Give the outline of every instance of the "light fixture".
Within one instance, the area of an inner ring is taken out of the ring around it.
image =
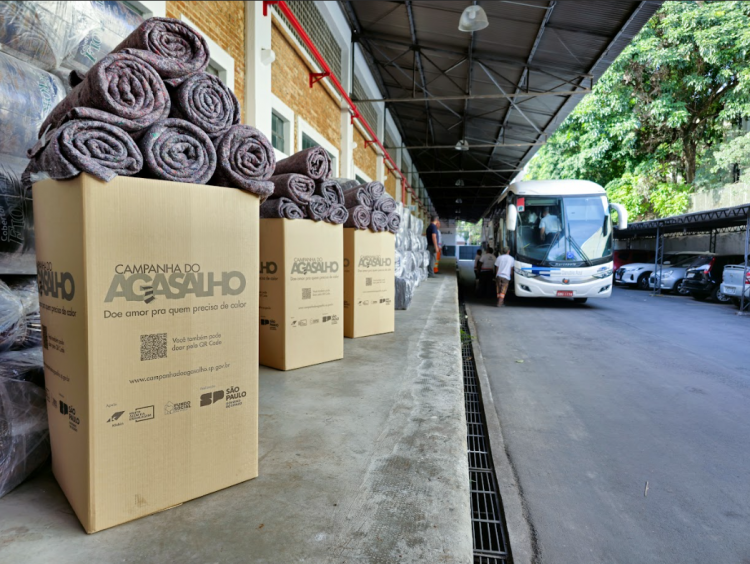
[[[460,198],[459,197],[456,201],[457,204],[461,204],[462,203],[462,199]]]
[[[463,179],[458,179],[455,183],[455,185],[460,187],[464,186],[464,182]]]
[[[467,151],[469,150],[469,146],[468,142],[464,139],[458,141],[455,147],[455,150],[460,151]]]
[[[489,23],[485,12],[482,7],[475,5],[466,7],[460,18],[458,29],[464,32],[472,32],[481,30],[488,27]]]
[[[267,66],[271,65],[275,60],[276,56],[275,52],[271,49],[262,48],[261,51],[260,58],[262,63]]]

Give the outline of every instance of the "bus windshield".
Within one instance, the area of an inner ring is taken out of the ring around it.
[[[537,263],[569,263],[573,266],[586,265],[590,266],[611,260],[612,250],[612,229],[608,203],[605,195],[594,196],[548,197],[517,197],[516,204],[518,208],[517,243],[517,254],[519,259]]]

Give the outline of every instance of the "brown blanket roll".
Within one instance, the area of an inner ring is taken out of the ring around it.
[[[301,219],[305,219],[305,213],[301,207],[291,200],[284,197],[268,200],[261,204],[259,210],[259,214],[260,218],[274,218]]]
[[[362,185],[344,191],[344,205],[349,209],[361,205],[369,209],[372,209],[372,200],[364,185]]]
[[[348,220],[344,224],[345,227],[357,228],[362,230],[367,229],[370,225],[371,217],[371,213],[368,207],[363,205],[358,205],[348,210],[349,214]]]
[[[371,219],[369,227],[371,231],[378,232],[382,232],[386,231],[388,227],[387,216],[386,214],[380,211],[374,210],[371,214]]]
[[[316,181],[316,186],[315,193],[326,198],[327,201],[331,204],[344,204],[344,197],[342,187],[334,180],[327,179],[329,180],[320,180]]]
[[[323,221],[327,219],[330,211],[330,205],[323,196],[313,195],[307,205],[306,209],[308,218],[317,221]]]
[[[255,194],[259,196],[264,200],[273,194],[275,186],[268,180],[273,173],[275,165],[275,153],[270,143],[264,134],[251,126],[243,125],[234,125],[222,136],[213,140],[217,155],[217,165],[215,174],[209,183],[213,185],[236,187]]]
[[[388,231],[395,234],[399,231],[401,223],[401,217],[397,211],[393,211],[387,215],[387,221]]]
[[[314,193],[315,187],[314,181],[310,178],[301,174],[291,173],[271,176],[270,179],[274,184],[275,188],[272,198],[283,197],[290,199],[300,206],[305,207],[309,202]]]
[[[381,199],[385,193],[385,188],[382,182],[376,181],[371,181],[373,182],[368,182],[363,185],[368,194],[369,195],[373,205]]]
[[[397,207],[396,201],[389,194],[384,194],[381,198],[374,203],[373,208],[374,210],[381,211],[386,214],[390,214],[396,211]]]
[[[331,174],[331,160],[326,150],[319,146],[315,146],[298,152],[291,156],[278,162],[276,166],[276,170],[275,174],[279,175],[293,173],[304,175],[315,180],[323,180],[329,178]]]
[[[186,120],[201,128],[213,139],[224,134],[234,125],[240,124],[240,108],[239,103],[235,95],[219,78],[204,72],[200,72],[189,77],[177,88],[172,97],[172,105],[170,117],[174,117]]]
[[[169,181],[199,184],[206,184],[213,175],[216,168],[216,152],[211,140],[205,132],[189,122],[174,118],[169,118],[157,123],[147,130],[139,142],[139,146],[143,155],[146,175]]]
[[[326,220],[330,223],[339,225],[346,223],[349,217],[349,212],[343,205],[339,204],[332,204],[328,216]]]

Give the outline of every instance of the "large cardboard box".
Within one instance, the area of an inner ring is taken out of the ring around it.
[[[258,381],[257,377],[258,197],[235,189],[123,177],[104,183],[85,174],[69,181],[42,181],[33,187],[44,360],[54,474],[87,532],[93,532],[147,515],[257,476]]]
[[[289,370],[343,358],[343,226],[308,220],[261,219],[260,227],[260,364],[282,370]]]
[[[395,327],[395,310],[394,305],[395,283],[395,236],[390,233],[376,233],[366,230],[347,228],[344,231],[344,271],[345,275],[344,306],[344,333],[346,337],[355,338],[385,333],[393,332]]]

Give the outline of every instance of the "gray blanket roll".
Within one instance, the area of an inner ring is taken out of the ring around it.
[[[397,207],[396,201],[389,194],[384,194],[381,198],[374,203],[373,208],[374,209],[385,213],[390,214],[396,211]]]
[[[174,118],[169,118],[157,123],[147,130],[139,142],[139,146],[144,157],[144,176],[152,176],[163,180],[199,184],[206,184],[213,175],[216,168],[216,152],[211,140],[205,132],[189,122]]]
[[[369,208],[363,205],[359,205],[349,209],[348,208],[349,216],[344,225],[346,227],[355,228],[363,230],[369,227],[371,220],[371,214]]]
[[[128,176],[137,174],[143,168],[144,160],[141,152],[131,137],[119,127],[94,120],[73,120],[65,123],[29,150],[30,161],[23,176],[24,183],[29,186],[40,178],[66,179],[74,177],[83,172],[89,173],[103,181],[108,182],[118,175]]]
[[[400,214],[396,211],[387,214],[387,223],[388,231],[395,234],[399,231],[401,224],[401,218]]]
[[[388,230],[388,223],[386,214],[382,212],[376,210],[371,212],[371,219],[369,227],[371,231],[378,232],[382,232]]]
[[[217,156],[217,165],[215,174],[209,183],[213,185],[236,187],[260,196],[263,201],[274,193],[274,184],[268,180],[273,173],[275,165],[275,153],[270,143],[264,134],[251,126],[243,125],[234,125],[222,136],[214,140]]]
[[[385,193],[385,188],[382,182],[377,181],[373,181],[367,183],[363,185],[368,194],[369,195],[373,205],[381,199]]]
[[[83,80],[50,113],[40,127],[39,134],[40,138],[47,132],[57,128],[65,121],[72,119],[92,119],[116,126],[136,137],[156,122],[168,117],[172,105],[165,85],[155,70],[141,60],[128,54],[119,53],[108,55],[92,67]]]
[[[306,207],[306,210],[308,218],[317,221],[323,221],[327,219],[330,211],[330,205],[323,196],[313,195]]]
[[[344,192],[361,185],[361,182],[352,179],[342,178],[334,178],[333,181],[337,182]]]
[[[322,196],[331,204],[344,204],[344,198],[343,191],[340,185],[334,180],[328,180],[316,181],[315,194]]]
[[[209,64],[210,54],[206,40],[187,25],[178,20],[170,18],[152,17],[141,24],[121,43],[113,49],[112,53],[123,52],[136,56],[151,65],[167,84],[175,86],[183,82],[188,76],[205,70]]]
[[[273,195],[274,198],[283,197],[290,199],[300,206],[305,207],[309,202],[314,193],[315,187],[314,181],[310,178],[301,174],[290,173],[286,174],[276,175],[269,177],[275,187]],[[278,165],[276,170],[278,172]]]
[[[291,156],[278,162],[276,166],[276,174],[279,175],[293,173],[304,175],[314,180],[323,180],[329,178],[331,174],[331,160],[327,152],[322,147],[316,146],[298,152]]]
[[[238,100],[232,91],[217,77],[201,71],[189,77],[174,92],[172,98],[172,105],[170,117],[174,117],[186,120],[201,128],[213,139],[226,133],[232,126],[240,123],[240,108]]]
[[[372,200],[364,185],[345,190],[344,191],[344,205],[349,209],[362,205],[369,209],[372,209]]]
[[[333,204],[330,208],[328,216],[326,220],[330,223],[338,225],[346,223],[349,217],[349,212],[343,205],[339,204]]]
[[[260,218],[274,218],[301,219],[305,219],[305,213],[301,207],[291,200],[284,197],[268,200],[261,204],[259,210],[259,214]]]

